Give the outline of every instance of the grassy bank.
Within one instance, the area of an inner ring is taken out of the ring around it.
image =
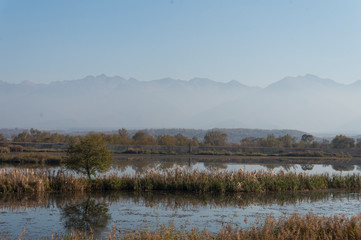
[[[262,226],[255,226],[247,230],[241,230],[235,229],[229,226],[224,226],[222,230],[217,233],[212,234],[205,230],[202,231],[195,229],[188,231],[179,230],[172,226],[165,226],[153,231],[146,230],[124,233],[118,236],[115,228],[108,236],[107,239],[142,239],[146,240],[151,239],[197,239],[201,240],[220,239],[256,239],[279,240],[288,239],[292,240],[301,239],[307,239],[311,240],[316,239],[361,239],[361,213],[360,215],[349,218],[345,216],[321,217],[310,214],[306,216],[301,216],[296,214],[286,219],[281,219],[277,221],[271,217],[267,218]]]
[[[310,159],[320,161],[326,161],[330,159],[337,161],[351,161],[355,157],[357,158],[359,155],[352,156],[352,154],[346,150],[345,152],[333,153],[321,150],[303,149],[294,149],[295,151],[288,152],[284,149],[274,148],[274,153],[266,153],[253,148],[243,151],[240,148],[237,152],[226,147],[222,149],[201,150],[190,152],[179,151],[179,149],[157,150],[158,145],[153,148],[146,148],[146,146],[136,148],[131,147],[124,151],[115,150],[111,150],[112,155],[133,155],[156,156],[177,156],[200,157],[202,156],[207,157],[254,157],[285,158],[283,157]],[[17,144],[0,147],[0,162],[9,163],[61,163],[62,159],[60,156],[65,155],[65,144],[60,150],[58,145],[57,148],[39,148],[39,146],[30,146],[24,147],[21,145]]]
[[[284,149],[279,149],[278,153],[273,153],[255,152],[249,151],[251,152],[241,152],[243,151],[236,152],[228,151],[226,146],[223,150],[219,151],[215,149],[206,151],[202,150],[196,152],[188,153],[174,151],[160,151],[152,149],[147,150],[143,148],[130,148],[125,151],[113,151],[114,154],[135,154],[158,155],[186,155],[195,156],[199,155],[210,156],[250,156],[273,157],[300,157],[321,158],[325,158],[348,159],[352,159],[352,155],[348,152],[344,153],[328,153],[323,151],[319,151],[315,150],[315,151],[310,150],[289,152],[284,152]]]
[[[244,230],[235,229],[229,226],[224,226],[218,233],[211,233],[206,230],[201,230],[195,229],[188,231],[178,229],[173,226],[163,226],[153,231],[149,230],[131,231],[120,231],[114,227],[112,231],[102,239],[116,240],[117,239],[138,240],[189,239],[201,240],[222,239],[234,239],[283,240],[291,240],[306,239],[310,240],[323,239],[361,239],[361,214],[349,218],[345,216],[341,216],[321,217],[310,214],[303,216],[295,214],[286,219],[279,219],[277,222],[273,217],[268,217],[262,225],[259,224],[251,228]],[[92,233],[72,232],[63,236],[54,234],[51,239],[72,239],[76,240],[97,239]],[[26,238],[26,230],[21,237],[16,239]],[[9,239],[5,236],[0,238],[1,239]]]
[[[29,164],[27,163],[36,164],[60,164],[61,160],[62,159],[60,154],[55,153],[31,152],[18,152],[16,153],[1,153],[0,156],[0,162],[5,163],[12,163]]]
[[[220,171],[218,170],[209,172],[196,170],[192,171],[179,168],[174,170],[151,170],[142,175],[138,174],[133,176],[127,175],[120,177],[112,174],[89,181],[85,178],[78,178],[63,171],[26,170],[16,169],[9,170],[3,169],[0,170],[0,192],[26,192],[49,191],[59,191],[63,192],[76,191],[115,191],[119,190],[128,191],[153,191],[157,190],[168,191],[177,191],[208,192],[216,193],[221,192],[262,192],[285,191],[311,190],[322,189],[361,189],[361,177],[359,174],[347,175],[330,175],[326,174],[318,175],[308,175],[301,173],[299,174],[291,172],[287,173],[282,172],[276,173],[265,171],[245,172],[241,170],[237,171]]]

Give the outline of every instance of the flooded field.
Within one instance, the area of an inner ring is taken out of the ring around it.
[[[97,194],[63,193],[11,194],[0,194],[0,230],[1,236],[7,234],[11,238],[15,238],[25,230],[27,239],[49,237],[54,233],[64,234],[73,230],[88,231],[92,229],[98,237],[104,236],[115,226],[121,231],[147,229],[155,229],[164,224],[173,224],[177,227],[187,230],[194,228],[201,229],[207,229],[211,232],[217,232],[224,226],[228,224],[236,228],[246,228],[263,223],[266,217],[271,215],[277,218],[289,216],[294,213],[305,215],[311,211],[317,215],[325,215],[344,214],[351,217],[361,211],[361,192],[331,191],[284,192],[254,194],[205,194],[178,192],[157,192],[109,192]],[[277,172],[281,171],[314,174],[361,174],[361,165],[344,162],[329,164],[299,164],[260,163],[209,161],[195,161],[191,159],[186,159],[182,161],[171,159],[159,161],[139,159],[118,159],[113,162],[110,172],[118,175],[143,173],[150,169],[166,169],[179,168],[203,171],[223,170],[228,171],[234,170],[255,171],[261,170]],[[3,165],[0,167],[10,169],[15,167],[26,168],[43,168],[56,171],[62,166]]]
[[[192,170],[207,171],[221,170],[228,171],[237,171],[241,169],[245,171],[258,171],[262,170],[267,171],[272,171],[275,173],[282,171],[287,172],[291,172],[311,174],[326,174],[324,173],[333,174],[361,174],[361,164],[357,165],[346,163],[322,164],[317,163],[315,164],[265,164],[243,163],[204,162],[181,162],[169,161],[165,162],[155,161],[113,161],[110,169],[107,174],[114,174],[121,176],[126,174],[131,175],[138,173],[143,173],[150,169],[158,169],[162,170],[179,168]],[[55,170],[63,168],[59,165],[39,165],[33,164],[22,165],[12,164],[0,164],[0,168],[5,168],[9,169],[14,168],[46,169]]]
[[[163,163],[159,162],[150,162],[146,163],[142,162],[125,163],[119,162],[114,162],[112,166],[111,172],[116,173],[119,175],[141,173],[150,168],[157,169],[173,169],[181,167],[185,169],[204,171],[220,170],[231,171],[243,169],[245,171],[257,171],[261,170],[277,172],[281,171],[288,172],[290,171],[298,173],[317,174],[321,174],[325,173],[332,174],[348,174],[361,173],[361,165],[353,165],[341,163],[333,164],[282,164],[284,165],[276,164],[260,164],[238,163],[217,163],[201,162],[186,164],[182,163],[170,162]]]
[[[317,215],[345,214],[351,216],[361,210],[361,193],[355,192],[318,192],[259,194],[245,194],[207,195],[159,192],[155,193],[111,193],[99,195],[89,194],[68,195],[56,194],[20,195],[11,194],[0,196],[0,232],[9,236],[15,238],[25,229],[27,238],[49,237],[53,232],[66,233],[72,229],[84,231],[91,229],[100,237],[107,233],[115,226],[120,230],[154,229],[164,224],[172,223],[177,227],[189,230],[193,227],[200,229],[207,229],[212,232],[218,231],[226,224],[239,228],[246,228],[263,222],[267,215],[271,215],[277,218],[288,216],[294,213],[305,215],[311,211]]]
[[[245,171],[256,171],[261,170],[277,172],[281,171],[312,174],[321,174],[325,173],[332,174],[353,174],[361,173],[361,159],[348,159],[342,160],[329,159],[295,158],[278,158],[260,157],[256,158],[242,157],[222,157],[206,156],[202,157],[172,156],[153,155],[137,157],[137,156],[124,157],[123,155],[115,155],[110,172],[118,175],[142,173],[150,169],[159,169],[163,170],[168,169],[180,168],[203,171],[222,170],[232,171],[241,169]],[[57,164],[50,165],[46,164],[41,165],[37,164],[4,164],[0,163],[0,168],[11,168],[15,167],[26,168],[57,169],[61,168],[61,165]]]

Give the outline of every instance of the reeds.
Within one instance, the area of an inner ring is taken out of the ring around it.
[[[311,240],[316,239],[361,239],[361,214],[350,218],[343,216],[320,217],[310,213],[305,216],[295,214],[286,219],[281,218],[277,221],[272,217],[268,217],[263,225],[264,226],[253,226],[252,228],[244,230],[235,229],[229,226],[224,226],[219,232],[214,234],[210,233],[206,230],[201,231],[196,229],[189,231],[184,231],[176,229],[172,226],[168,227],[164,226],[154,231],[145,230],[141,231],[129,232],[117,237],[115,234],[109,236],[108,239],[163,239],[197,239],[201,240],[218,239],[254,239],[281,240],[290,239],[294,240],[303,239],[307,239]]]
[[[272,217],[268,217],[263,224],[259,224],[248,229],[239,229],[228,226],[223,226],[219,232],[215,233],[211,233],[206,230],[202,230],[194,229],[187,231],[183,229],[177,229],[174,225],[162,226],[155,230],[121,231],[114,227],[112,231],[106,236],[101,239],[114,240],[120,239],[131,240],[146,240],[179,239],[209,240],[214,239],[244,239],[249,240],[253,239],[264,240],[297,240],[306,239],[310,240],[323,239],[361,239],[361,214],[350,217],[337,215],[328,217],[322,216],[317,216],[310,213],[305,216],[295,214],[285,219],[276,220]],[[79,232],[73,231],[65,235],[59,235],[55,234],[49,239],[71,239],[75,240],[100,239],[91,232]],[[26,238],[26,232],[17,239]],[[10,239],[5,236],[0,239]]]
[[[59,164],[61,161],[61,155],[57,154],[42,153],[32,152],[25,153],[23,152],[19,152],[15,153],[0,153],[0,162],[5,163],[19,163],[23,164],[30,163],[42,164],[47,163],[55,163]]]
[[[208,206],[212,208],[217,208],[234,207],[243,208],[254,205],[263,206],[269,206],[275,204],[281,205],[288,204],[298,204],[304,202],[311,203],[317,201],[326,201],[332,198],[341,198],[347,195],[350,199],[361,201],[361,196],[358,194],[349,196],[348,192],[338,191],[326,191],[298,192],[289,192],[281,194],[276,192],[264,193],[249,193],[201,194],[196,194],[192,192],[171,192],[173,193],[150,191],[145,192],[123,191],[114,191],[106,193],[102,192],[91,193],[81,192],[75,192],[71,194],[64,194],[57,192],[43,192],[12,194],[14,193],[4,194],[0,194],[0,209],[6,209],[12,211],[18,209],[27,209],[40,207],[45,208],[52,206],[62,207],[67,204],[70,205],[84,200],[90,197],[102,202],[112,203],[122,201],[134,204],[141,204],[145,206],[157,209],[163,207],[174,210],[179,209],[190,209]]]
[[[55,191],[84,191],[87,183],[86,179],[78,178],[61,170],[57,171],[50,171],[30,169],[0,169],[0,193],[19,192],[32,192]]]
[[[267,192],[309,190],[332,189],[361,189],[361,177],[359,174],[345,175],[330,175],[326,174],[314,175],[309,175],[302,173],[288,172],[286,173],[282,171],[275,173],[271,171],[262,171],[244,172],[243,170],[235,171],[225,171],[219,170],[209,171],[187,170],[180,168],[168,170],[150,170],[143,174],[128,175],[120,176],[113,174],[91,180],[69,174],[65,171],[51,171],[22,169],[0,170],[0,192],[26,192],[49,191],[104,191],[115,190],[148,191],[160,190],[167,191],[187,191],[204,193],[208,192],[213,193],[238,192]]]
[[[180,168],[169,170],[148,170],[145,174],[141,175],[117,177],[118,176],[110,176],[99,180],[103,181],[103,188],[108,189],[118,189],[142,191],[159,190],[172,190],[202,192],[261,192],[284,191],[310,190],[335,188],[342,189],[357,189],[361,187],[361,179],[360,175],[331,175],[326,174],[318,175],[307,175],[303,173],[298,173],[290,172],[286,173],[282,171],[277,173],[270,171],[262,171],[244,172],[243,170],[235,171],[225,171],[219,170],[211,171],[185,170]]]

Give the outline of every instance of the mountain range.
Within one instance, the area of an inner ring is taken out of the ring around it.
[[[213,81],[205,78],[195,78],[188,81],[169,78],[150,81],[139,81],[133,78],[125,79],[117,76],[111,77],[103,75],[86,77],[78,80],[53,82],[46,84],[37,84],[30,82],[15,84],[0,81],[0,100],[2,104],[0,123],[0,128],[76,129],[111,129],[126,128],[130,129],[151,128],[196,128],[200,129],[223,128],[296,129],[309,132],[346,132],[356,134],[361,133],[361,113],[359,104],[361,100],[361,80],[349,85],[340,84],[330,79],[325,79],[309,74],[304,76],[287,77],[264,88],[246,86],[235,80],[226,83]]]

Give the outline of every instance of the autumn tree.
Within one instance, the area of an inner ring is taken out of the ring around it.
[[[78,173],[80,173],[87,176],[90,181],[92,179],[90,178],[98,173],[106,172],[110,167],[111,155],[102,138],[95,134],[89,134],[84,137],[80,138],[78,141],[74,140],[70,142],[66,150],[66,155],[64,159],[65,166],[69,169],[73,170]]]
[[[204,137],[204,142],[206,145],[217,146],[223,146],[227,144],[228,135],[227,133],[223,133],[218,130],[209,130]]]
[[[199,146],[199,141],[197,137],[195,136],[193,136],[192,141],[192,146]]]
[[[241,146],[248,147],[259,147],[260,145],[261,138],[250,137],[246,137],[241,140]]]
[[[13,137],[13,142],[31,142],[31,136],[28,131],[24,130],[24,131]]]
[[[281,145],[279,140],[273,135],[275,134],[270,134],[266,137],[268,138],[262,138],[260,142],[260,145],[263,147],[280,147],[280,145]]]
[[[355,146],[355,142],[354,138],[352,138],[342,135],[337,135],[331,142],[331,147],[333,148],[344,149],[349,148],[353,148]]]
[[[307,134],[303,134],[301,138],[301,141],[306,142],[304,143],[311,144],[314,140],[314,139],[313,135]]]
[[[172,136],[168,134],[163,134],[165,135],[160,135],[157,137],[157,141],[158,145],[173,146],[177,145],[176,144],[176,140],[175,137]]]
[[[150,135],[147,132],[140,130],[135,133],[135,134],[132,138],[135,144],[140,145],[151,145],[155,144],[156,141],[154,137]]]
[[[0,142],[8,142],[8,140],[4,135],[3,133],[0,133]]]
[[[118,130],[118,134],[120,138],[120,140],[119,144],[129,144],[130,140],[131,140],[130,137],[129,132],[124,128]]]
[[[185,146],[189,145],[192,141],[192,140],[180,133],[179,132],[176,136],[175,134],[176,144],[176,145],[181,146]]]
[[[279,145],[282,147],[289,148],[293,147],[294,143],[295,145],[296,140],[297,139],[293,138],[288,134],[286,134],[286,135],[278,137],[277,139],[280,143]]]
[[[67,135],[62,134],[58,133],[53,133],[46,131],[42,131],[35,129],[31,128],[30,131],[26,130],[25,130],[17,135],[13,136],[13,142],[23,142],[44,143],[65,143],[72,139],[76,138],[75,137],[67,134]]]

